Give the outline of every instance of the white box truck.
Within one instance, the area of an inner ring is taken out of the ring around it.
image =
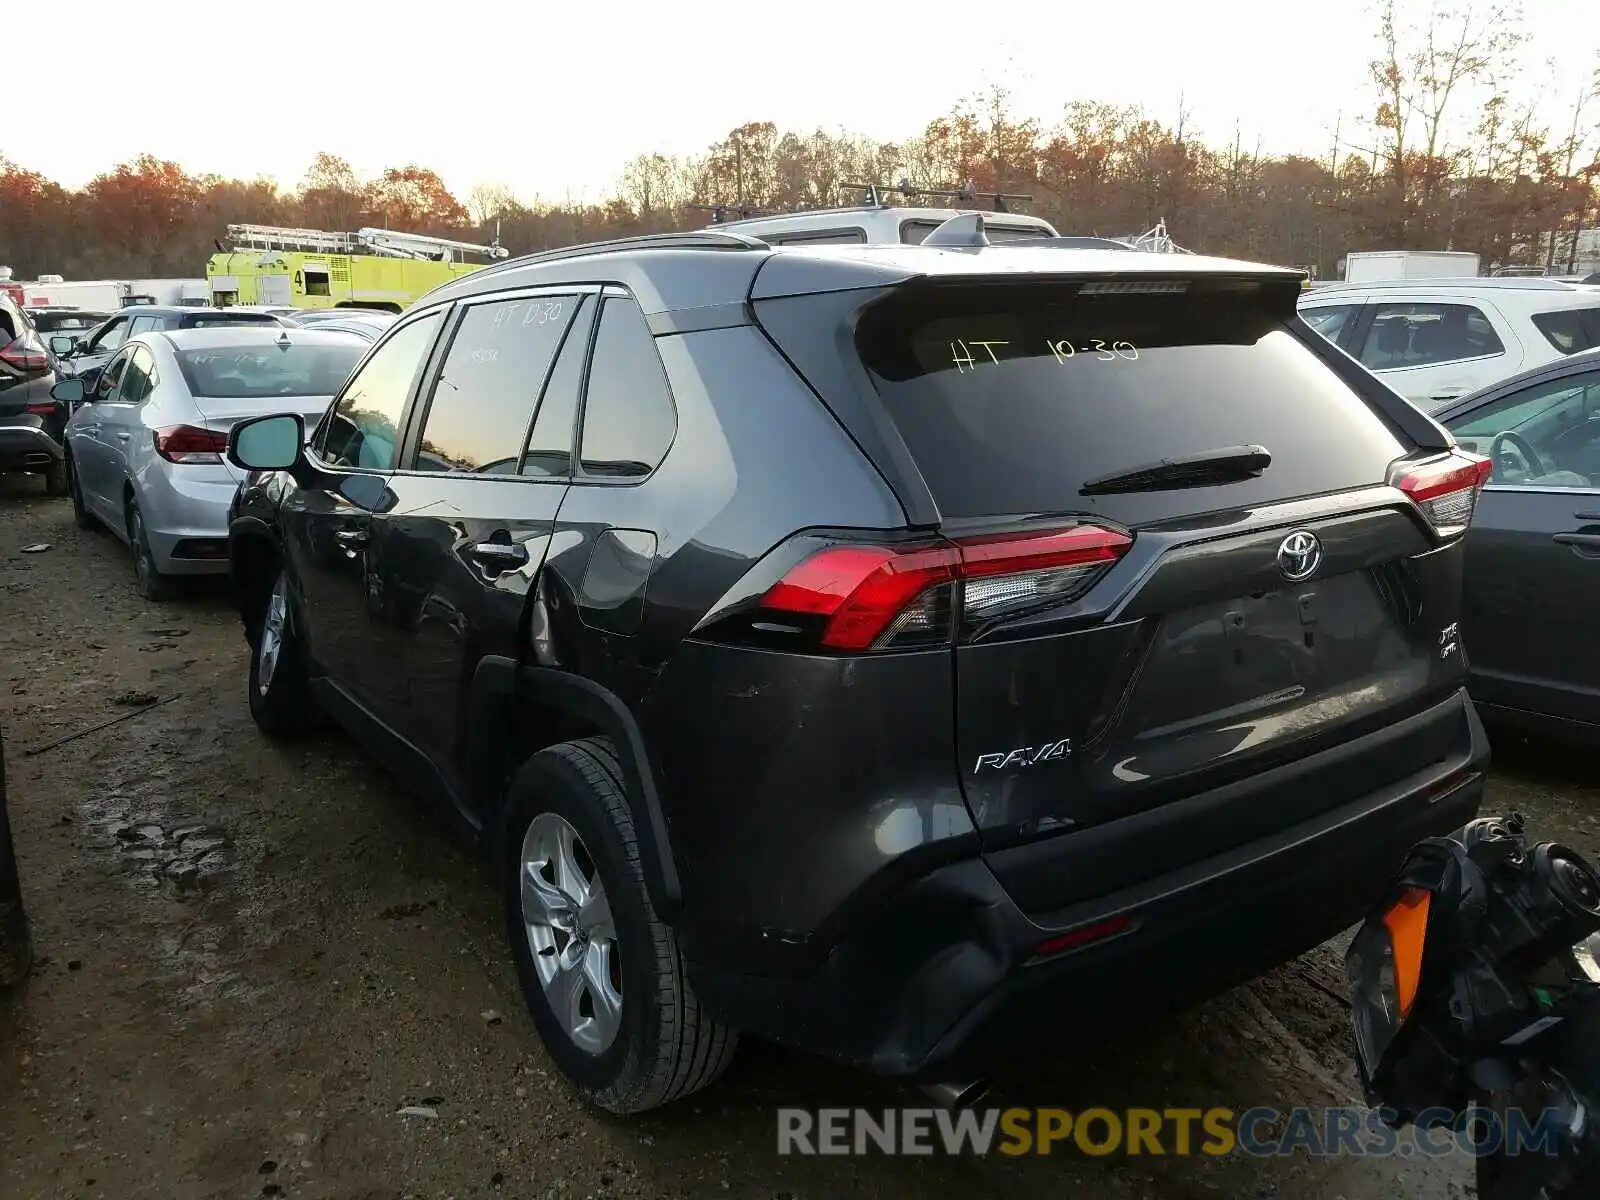
[[[1480,273],[1480,259],[1476,253],[1444,251],[1369,251],[1348,253],[1345,258],[1344,281],[1351,283],[1368,283],[1389,280],[1459,278],[1477,277]]]
[[[211,301],[205,279],[159,279],[67,281],[58,275],[42,275],[39,279],[24,285],[25,303],[31,307],[61,306],[96,311],[114,312],[122,307],[138,304],[205,306]]]

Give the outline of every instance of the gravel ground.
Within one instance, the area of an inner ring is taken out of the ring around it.
[[[749,1043],[723,1082],[676,1108],[623,1122],[585,1108],[554,1075],[520,1006],[487,873],[372,760],[337,733],[285,750],[256,736],[244,703],[245,646],[219,586],[160,607],[138,600],[126,551],[109,534],[76,531],[67,501],[47,499],[36,480],[0,478],[0,715],[23,878],[41,960],[24,992],[0,1011],[0,1195],[9,1199],[258,1197],[399,1200],[403,1197],[724,1197],[764,1200],[866,1197],[1238,1197],[1363,1200],[1469,1196],[1470,1164],[1462,1160],[1089,1157],[1070,1151],[1023,1159],[778,1158],[775,1107],[922,1103],[915,1094],[818,1062]],[[997,1099],[1072,1107],[1316,1105],[1356,1102],[1337,943],[1211,1003],[1115,1041],[1088,1037],[1081,1054],[997,1082]],[[1527,811],[1539,833],[1600,851],[1599,794],[1574,754],[1513,746],[1502,748],[1490,805]],[[53,747],[55,740],[131,712],[129,719]],[[433,1117],[399,1115],[408,1104],[432,1109]]]

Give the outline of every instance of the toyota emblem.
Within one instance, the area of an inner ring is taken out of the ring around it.
[[[1322,548],[1319,540],[1311,531],[1297,530],[1287,535],[1279,545],[1276,556],[1277,565],[1284,578],[1291,582],[1300,582],[1310,578],[1318,570],[1322,560]]]

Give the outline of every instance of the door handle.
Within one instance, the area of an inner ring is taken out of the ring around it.
[[[467,554],[483,566],[506,570],[524,565],[530,560],[527,548],[519,543],[510,543],[494,541],[484,541],[471,544],[465,548]]]
[[[121,431],[116,434],[117,440],[125,441],[129,440],[130,434],[126,431]]]
[[[369,541],[369,534],[363,529],[343,529],[335,532],[335,540],[343,547],[349,551],[366,547]]]
[[[1558,544],[1570,546],[1585,552],[1600,552],[1600,534],[1586,533],[1560,533],[1553,535],[1552,540]]]
[[[1590,522],[1600,522],[1600,512],[1579,512],[1574,514],[1574,518],[1579,521]]]

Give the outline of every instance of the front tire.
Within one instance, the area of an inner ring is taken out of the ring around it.
[[[319,724],[320,711],[310,688],[304,646],[290,599],[286,575],[279,570],[262,613],[261,621],[252,638],[248,688],[250,713],[258,728],[272,738],[304,733]]]
[[[127,516],[129,539],[133,554],[136,585],[139,594],[146,600],[159,602],[171,599],[176,592],[176,579],[160,572],[145,527],[143,518],[136,501],[130,498]]]
[[[615,747],[607,739],[592,738],[555,745],[535,754],[517,773],[508,791],[501,862],[508,939],[525,1002],[546,1050],[570,1083],[590,1102],[617,1115],[643,1112],[692,1094],[716,1080],[731,1062],[738,1036],[703,1012],[690,986],[674,933],[656,915],[643,879],[639,848]]]

